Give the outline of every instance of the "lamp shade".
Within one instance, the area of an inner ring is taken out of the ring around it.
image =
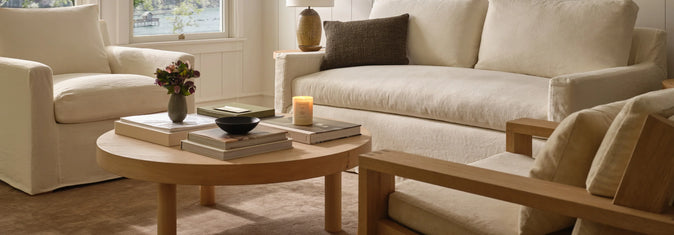
[[[286,0],[286,6],[289,7],[333,7],[334,5],[334,0]]]

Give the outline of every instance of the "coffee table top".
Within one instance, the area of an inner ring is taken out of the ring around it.
[[[291,181],[311,178],[333,174],[358,166],[358,155],[371,151],[371,135],[366,129],[361,128],[362,135],[311,145],[293,142],[293,148],[224,161],[211,158],[181,150],[177,147],[167,147],[136,139],[115,134],[113,129],[100,136],[97,141],[97,157],[98,165],[108,171],[118,175],[130,178],[154,182],[172,184],[203,185],[234,185],[270,183]]]

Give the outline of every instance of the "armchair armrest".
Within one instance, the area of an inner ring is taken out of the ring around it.
[[[634,96],[661,88],[661,81],[666,79],[666,72],[652,62],[647,62],[639,64],[594,71],[558,76],[551,79],[549,87],[549,103],[548,120],[560,121],[573,112],[598,105],[626,99],[630,98]]]
[[[441,186],[501,200],[575,217],[582,218],[623,229],[642,232],[650,234],[665,234],[674,231],[674,212],[670,211],[662,214],[643,211],[613,204],[611,199],[591,195],[583,188],[509,174],[482,168],[399,152],[384,150],[359,156],[359,212],[359,234],[376,234],[378,220],[387,218],[387,195],[395,190],[393,184],[393,176],[399,176]]]
[[[106,50],[108,54],[108,58],[112,73],[119,74],[135,74],[153,77],[157,68],[163,68],[178,60],[189,61],[191,65],[194,65],[194,56],[187,53],[152,49],[117,46],[107,46]]]
[[[275,53],[275,108],[277,112],[288,112],[292,104],[292,82],[295,78],[320,71],[320,65],[325,52],[323,51],[318,51],[316,52],[283,52]]]
[[[511,120],[506,123],[506,151],[523,155],[532,156],[532,137],[534,136],[546,138],[550,136],[559,123],[550,121],[526,118],[520,118],[522,119]]]
[[[0,106],[3,111],[1,116],[0,131],[0,179],[31,194],[37,190],[45,187],[39,184],[55,185],[58,180],[58,169],[56,159],[43,156],[50,156],[57,151],[56,146],[57,136],[54,115],[52,70],[47,65],[32,61],[4,57],[0,57],[0,82],[7,88],[0,92]],[[44,176],[53,176],[54,183],[41,181],[37,182],[31,182],[34,178],[33,174]],[[42,169],[38,172],[30,170],[34,168]]]

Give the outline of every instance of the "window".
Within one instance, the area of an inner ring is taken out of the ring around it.
[[[9,8],[43,8],[60,7],[75,6],[75,0],[18,0],[0,0],[0,7]]]
[[[164,41],[168,40],[195,39],[226,37],[226,31],[225,12],[226,0],[133,0],[131,20],[131,37],[133,42]]]

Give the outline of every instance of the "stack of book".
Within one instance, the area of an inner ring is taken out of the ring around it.
[[[197,112],[198,114],[210,116],[218,118],[223,117],[243,116],[252,117],[256,117],[261,118],[273,116],[275,115],[275,110],[272,108],[233,102],[230,102],[217,105],[198,107]]]
[[[189,131],[205,129],[216,127],[215,118],[196,114],[188,114],[185,120],[181,123],[173,123],[169,118],[167,112],[160,113],[123,117],[114,123],[115,134],[122,135],[165,146],[175,146],[180,145],[180,140],[187,139]]]
[[[214,128],[190,132],[186,140],[182,140],[181,146],[182,150],[187,151],[221,160],[226,160],[264,153],[292,148],[292,140],[286,137],[287,131],[267,127],[259,125],[246,135],[231,135],[218,128]]]
[[[333,120],[314,117],[312,125],[305,126],[295,125],[292,122],[292,117],[279,117],[275,118],[268,118],[261,121],[259,125],[266,126],[282,130],[288,131],[288,136],[295,141],[307,144],[315,144],[327,141],[360,135],[360,126],[362,125]]]

